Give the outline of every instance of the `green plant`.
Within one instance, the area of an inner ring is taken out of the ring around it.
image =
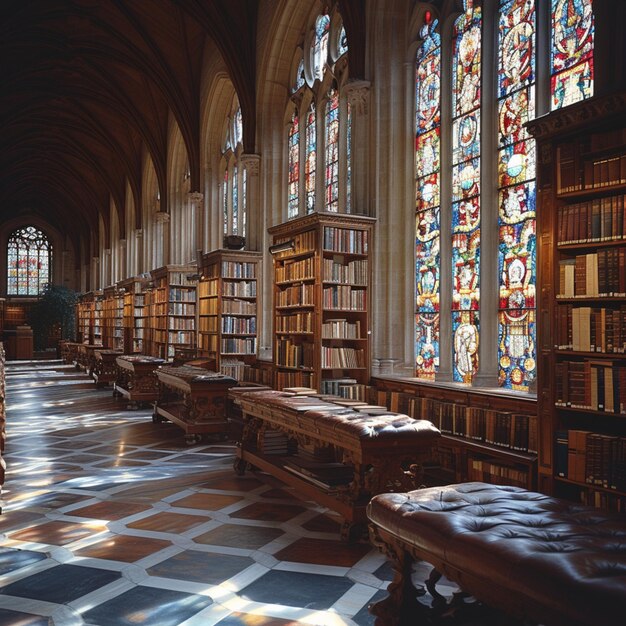
[[[46,348],[50,337],[60,332],[60,338],[75,340],[76,325],[75,320],[75,306],[77,302],[77,292],[62,286],[53,284],[46,286],[38,302],[31,311],[30,318],[30,324],[33,330],[35,350],[41,350]]]

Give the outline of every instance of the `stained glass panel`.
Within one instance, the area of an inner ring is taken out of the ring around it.
[[[350,104],[347,102],[347,115],[346,162],[347,173],[346,178],[346,212],[351,213],[351,192],[352,170],[352,163],[351,159],[352,155],[352,148],[351,144],[352,134],[352,112]]]
[[[499,246],[498,261],[499,283],[499,342],[498,347],[499,385],[525,391],[535,376],[534,333],[536,266],[535,203],[535,143],[522,126],[535,115],[535,3],[531,0],[501,0],[500,7],[498,49],[498,82],[499,88],[498,127]]]
[[[247,169],[243,167],[242,174],[242,236],[246,236],[247,210]]]
[[[325,210],[337,212],[338,208],[338,170],[339,122],[339,96],[337,90],[333,88],[329,92],[326,106],[325,125]]]
[[[238,168],[236,164],[233,170],[232,200],[232,234],[238,234],[238,220],[239,216],[238,193],[238,185],[239,183]]]
[[[345,29],[342,24],[342,26],[339,32],[337,50],[338,48],[338,56],[341,56],[348,51],[348,42],[346,34]]]
[[[313,49],[313,76],[319,80],[323,79],[328,53],[328,40],[330,28],[330,17],[327,15],[321,15],[316,19],[315,32],[315,41]]]
[[[316,156],[316,129],[315,106],[312,102],[307,114],[307,122],[305,132],[306,147],[305,180],[306,202],[306,212],[309,213],[313,212],[315,208]]]
[[[415,335],[416,373],[421,378],[434,379],[439,366],[439,313],[419,313],[415,315]]]
[[[304,61],[305,60],[301,59],[297,70],[295,83],[292,89],[292,94],[299,90],[305,84],[304,65]]]
[[[33,226],[28,226],[12,232],[7,244],[7,294],[12,295],[39,295],[46,284],[50,282],[50,256],[52,252],[52,246],[44,233]]]
[[[473,378],[478,370],[479,332],[479,313],[476,311],[457,311],[452,313],[453,359],[453,380],[458,382],[467,383],[471,383]]]
[[[592,7],[592,0],[551,0],[551,12],[551,81],[552,109],[554,110],[593,96],[593,55],[594,21]]]
[[[441,58],[440,37],[437,32],[438,22],[430,19],[430,13],[421,32],[422,42],[416,56],[415,89],[415,107],[416,134],[415,141],[416,217],[415,260],[416,266],[415,337],[416,376],[423,378],[434,379],[439,363],[439,307],[440,285],[440,194],[439,187],[440,165],[440,109],[441,103],[440,78]]]
[[[228,234],[229,221],[228,198],[228,171],[227,167],[224,173],[223,190],[223,208],[224,230],[224,234]]]
[[[299,124],[299,119],[297,114],[294,110],[289,131],[288,144],[288,218],[292,218],[298,216],[299,204],[299,189],[300,167],[300,150],[299,145],[300,141]]]

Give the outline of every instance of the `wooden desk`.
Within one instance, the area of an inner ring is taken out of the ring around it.
[[[365,529],[367,504],[374,494],[417,488],[421,481],[421,459],[428,456],[440,433],[429,421],[413,419],[405,415],[389,412],[383,415],[371,415],[321,399],[293,396],[277,391],[255,391],[246,393],[232,394],[244,413],[243,434],[234,468],[241,475],[252,465],[298,488],[298,493],[340,513],[345,518],[341,536],[346,539],[359,538]],[[270,452],[263,449],[268,441],[268,432],[272,433],[270,441],[275,441],[276,432],[286,434],[290,442],[286,454],[276,453],[276,444],[270,444]]]
[[[97,387],[115,382],[117,377],[117,370],[116,357],[122,355],[121,351],[117,350],[99,349],[94,352],[95,360],[92,376]]]
[[[77,369],[78,367],[78,350],[81,343],[67,341],[61,344],[61,355],[64,363],[69,364],[74,364]]]
[[[185,432],[187,444],[192,444],[201,441],[202,435],[220,433],[224,435],[229,431],[225,411],[226,396],[229,389],[238,383],[234,378],[208,371],[202,368],[184,365],[179,367],[161,367],[155,372],[159,382],[159,395],[155,405],[154,422],[164,421],[164,418],[182,427]]]
[[[151,403],[157,401],[159,389],[155,371],[158,367],[164,364],[165,360],[160,358],[141,355],[123,355],[116,357],[117,375],[114,385],[113,397],[125,396],[129,401],[128,409],[137,409],[140,403],[147,402]]]
[[[82,368],[90,377],[93,377],[93,372],[95,365],[95,351],[103,348],[102,344],[79,344],[78,349],[77,360],[78,368]]]

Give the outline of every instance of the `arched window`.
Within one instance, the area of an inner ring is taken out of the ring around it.
[[[242,117],[241,110],[235,98],[235,100],[231,114],[226,121],[225,138],[222,154],[224,166],[224,174],[222,190],[222,207],[224,218],[224,235],[237,235],[246,236],[246,216],[245,212],[247,197],[245,168],[241,167],[239,160],[243,151],[242,136]]]
[[[52,246],[47,236],[40,230],[33,226],[25,226],[14,231],[8,239],[7,252],[7,295],[38,296],[51,279],[51,264]]]
[[[341,96],[342,86],[347,78],[347,61],[348,45],[344,27],[337,11],[330,11],[317,16],[311,25],[310,44],[299,49],[300,60],[296,64],[294,59],[295,75],[292,79],[292,100],[288,114],[287,145],[287,217],[292,218],[317,210],[349,212],[351,208],[351,159],[352,115],[346,98]]]
[[[523,125],[535,116],[589,97],[593,92],[593,17],[591,0],[551,0],[549,13],[537,13],[534,0],[501,0],[490,4],[494,15],[485,15],[482,0],[463,0],[463,12],[451,24],[450,49],[441,49],[439,23],[430,11],[425,12],[415,66],[416,249],[415,352],[417,377],[434,378],[439,370],[439,355],[449,354],[449,371],[444,374],[459,382],[472,383],[481,365],[478,360],[481,327],[498,328],[497,353],[480,357],[490,359],[502,387],[527,391],[536,375],[535,326],[536,235],[535,230],[535,145]],[[451,284],[451,292],[444,297],[452,306],[451,334],[444,340],[439,332],[440,284]],[[481,274],[481,267],[491,267],[498,278],[497,295],[486,301],[481,295]],[[440,263],[441,223],[451,224],[451,264]],[[539,30],[550,31],[550,48],[538,57],[536,35]],[[450,103],[451,128],[440,129],[439,108],[444,100]],[[482,246],[494,250],[493,259],[484,257],[480,241],[498,241],[497,246]],[[439,83],[443,65],[450,67],[450,82]],[[546,84],[536,90],[538,74],[545,77]],[[484,24],[493,24],[494,32],[483,32]],[[448,172],[440,169],[443,161],[451,163]],[[498,123],[495,134],[490,121],[495,117]],[[536,93],[546,94],[540,102]]]

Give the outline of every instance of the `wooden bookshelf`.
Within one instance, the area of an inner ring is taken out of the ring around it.
[[[518,393],[494,393],[489,391],[431,382],[419,382],[389,378],[373,378],[368,397],[370,403],[385,406],[393,411],[406,414],[416,419],[427,419],[440,429],[442,436],[435,446],[426,479],[431,485],[463,482],[476,480],[493,484],[513,485],[532,490],[537,486],[538,421],[535,399]]]
[[[196,273],[196,265],[169,265],[152,271],[153,287],[147,300],[149,306],[148,315],[148,325],[150,329],[149,346],[149,354],[155,357],[167,359],[172,359],[177,348],[195,348],[196,344],[195,318],[196,314],[196,289],[197,281],[187,277]]]
[[[538,326],[538,404],[541,432],[539,456],[540,486],[543,490],[605,508],[626,511],[626,195],[626,94],[615,94],[588,100],[549,114],[530,123],[528,128],[538,141],[540,197],[537,206],[538,225],[539,309],[541,322]]]
[[[132,277],[118,282],[117,286],[119,291],[123,292],[122,299],[122,306],[123,350],[124,354],[138,354],[143,353],[146,327],[148,319],[145,304],[145,291],[144,293],[145,282],[136,277]]]
[[[262,254],[254,251],[241,251],[221,249],[203,255],[200,269],[202,277],[198,285],[198,352],[200,357],[208,357],[215,360],[215,370],[239,380],[244,380],[244,371],[256,362],[258,348],[257,339],[258,280],[261,274],[260,270]]]
[[[279,389],[296,386],[313,387],[322,392],[358,398],[363,396],[369,378],[370,364],[369,333],[369,308],[373,218],[330,213],[315,213],[269,228],[273,239],[274,284],[273,319],[275,386]],[[286,247],[281,251],[276,251],[277,246]]]
[[[116,286],[111,286],[103,289],[102,314],[102,343],[105,348],[121,351],[123,350],[123,295]]]
[[[99,290],[87,292],[79,296],[76,308],[77,334],[79,342],[94,345],[102,345],[102,325],[103,303],[103,293]]]

